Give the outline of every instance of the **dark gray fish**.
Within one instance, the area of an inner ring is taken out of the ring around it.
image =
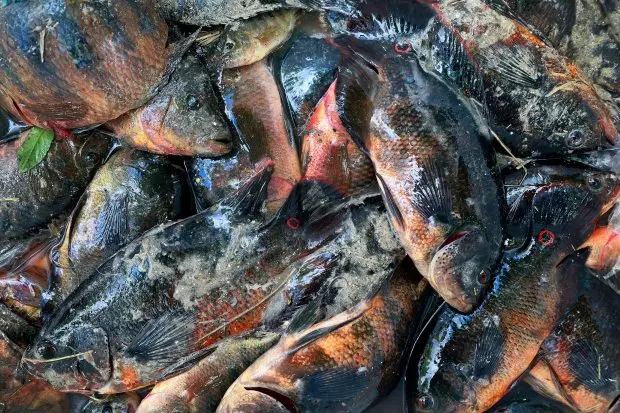
[[[181,208],[182,194],[181,182],[184,178],[182,170],[172,164],[168,159],[144,152],[131,149],[123,149],[113,154],[97,172],[90,183],[77,208],[73,213],[65,229],[62,242],[53,251],[56,271],[55,278],[51,284],[51,288],[47,311],[52,311],[105,261],[117,251],[150,229],[178,217]]]
[[[264,169],[229,199],[195,216],[152,230],[120,251],[101,266],[94,275],[75,291],[43,328],[38,338],[24,357],[24,365],[33,373],[44,378],[62,390],[83,392],[98,391],[103,394],[119,393],[148,386],[191,366],[191,361],[212,351],[221,339],[255,329],[261,325],[266,302],[277,292],[290,276],[288,271],[301,270],[314,262],[304,263],[298,269],[289,267],[336,236],[346,213],[339,195],[319,183],[305,182],[296,186],[280,211],[268,223],[257,214],[264,202],[272,165],[266,165]]]
[[[104,136],[94,133],[86,137],[70,138],[55,142],[42,162],[29,171],[22,173],[18,171],[17,152],[26,138],[27,132],[24,132],[19,139],[0,146],[0,231],[5,239],[23,238],[30,233],[47,225],[54,218],[70,210],[74,205],[96,170],[107,157],[110,147],[110,141]]]

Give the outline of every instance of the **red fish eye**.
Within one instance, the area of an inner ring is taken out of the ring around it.
[[[411,43],[407,42],[399,42],[394,45],[394,48],[397,53],[401,54],[405,54],[410,53],[413,49]]]
[[[286,222],[287,225],[290,229],[295,230],[299,229],[301,223],[299,219],[295,217],[290,217],[292,218],[288,218]]]
[[[549,246],[553,244],[555,240],[555,235],[550,230],[546,230],[546,229],[541,231],[538,235],[538,242],[544,246]]]
[[[478,277],[478,281],[479,283],[484,285],[485,284],[489,281],[489,277],[486,271],[484,270],[482,270],[479,275]]]

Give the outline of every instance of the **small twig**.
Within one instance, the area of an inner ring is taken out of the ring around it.
[[[45,40],[47,32],[55,30],[55,29],[58,24],[58,22],[52,24],[52,20],[48,19],[44,26],[39,26],[35,27],[34,31],[39,33],[39,46],[40,58],[42,63],[44,62],[45,44]]]

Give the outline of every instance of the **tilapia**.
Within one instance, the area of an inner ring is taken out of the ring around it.
[[[490,280],[490,274],[498,260],[502,242],[501,193],[494,166],[494,152],[468,107],[452,90],[435,77],[423,71],[409,46],[393,47],[394,39],[381,31],[377,25],[377,37],[370,40],[346,36],[340,42],[354,53],[341,67],[338,75],[336,96],[340,118],[354,140],[373,162],[379,185],[396,231],[409,255],[420,272],[449,304],[460,311],[469,312],[478,304]]]
[[[427,345],[419,367],[417,392],[412,389],[407,390],[417,411],[458,412],[484,412],[495,404],[530,366],[535,359],[540,346],[556,327],[570,306],[574,289],[568,288],[570,261],[568,257],[595,229],[596,221],[609,203],[615,201],[620,187],[614,174],[599,174],[588,178],[600,180],[601,188],[595,191],[588,187],[586,179],[558,182],[538,189],[532,201],[531,229],[528,243],[521,248],[505,255],[491,291],[477,310],[469,315],[459,315],[449,308],[443,311]]]
[[[113,3],[103,2],[88,3],[53,0],[44,2],[11,3],[0,8],[0,30],[3,34],[0,44],[0,105],[11,114],[27,123],[58,130],[64,130],[103,123],[147,102],[173,69],[177,59],[184,50],[167,47],[168,29],[166,22],[157,14],[153,3],[134,0]]]
[[[0,231],[5,239],[25,238],[29,233],[44,227],[54,218],[71,209],[74,205],[95,171],[107,157],[110,147],[110,140],[96,133],[85,137],[75,137],[52,143],[51,147],[43,161],[27,172],[19,173],[17,152],[27,137],[27,131],[17,140],[0,145]]]
[[[395,270],[393,275],[383,283],[376,295],[372,295],[347,311],[322,322],[306,327],[303,322],[291,322],[293,326],[277,345],[262,356],[240,376],[227,392],[216,412],[325,412],[360,412],[372,404],[377,398],[388,393],[397,383],[404,366],[411,330],[428,284],[415,270],[408,260]]]
[[[158,154],[209,157],[218,157],[231,151],[231,132],[221,109],[222,104],[215,95],[205,63],[192,54],[188,54],[177,66],[169,81],[152,100],[145,105],[130,112],[106,124],[105,127],[130,146]]]
[[[104,262],[117,251],[150,229],[178,217],[181,209],[183,172],[165,158],[132,149],[122,149],[112,155],[108,161],[98,170],[65,228],[63,239],[53,252],[56,270],[46,310],[51,312]]]
[[[304,182],[296,187],[274,218],[267,222],[259,216],[273,165],[267,164],[254,178],[227,200],[195,216],[154,229],[121,250],[98,268],[95,274],[78,288],[48,322],[24,357],[23,363],[32,373],[44,378],[58,388],[66,391],[116,393],[143,388],[191,366],[193,358],[208,354],[221,339],[254,329],[261,324],[265,303],[291,276],[290,271],[304,269],[288,267],[336,236],[347,210],[341,197],[318,183]]]
[[[219,39],[214,54],[211,59],[226,68],[233,68],[253,64],[265,58],[282,45],[291,37],[296,26],[300,11],[292,9],[284,9],[262,14],[251,19],[234,23],[227,27]]]
[[[250,161],[256,163],[267,158],[274,162],[274,172],[268,188],[267,209],[273,213],[282,205],[301,176],[300,163],[295,141],[289,129],[287,117],[278,86],[267,62],[264,58],[263,60],[250,65],[232,69],[224,69],[221,74],[220,86],[226,107],[226,112],[237,131],[250,156]]]
[[[582,262],[578,262],[577,277],[577,301],[556,329],[542,344],[539,356],[540,360],[524,379],[544,395],[559,401],[580,412],[607,412],[620,394],[620,353],[616,342],[620,332],[617,324],[620,308],[620,296],[601,281],[590,275]]]

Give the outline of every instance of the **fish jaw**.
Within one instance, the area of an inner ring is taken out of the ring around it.
[[[435,253],[429,266],[428,279],[433,286],[450,306],[463,313],[469,313],[479,304],[482,298],[482,294],[490,280],[491,273],[489,269],[492,258],[492,250],[490,244],[481,230],[476,228],[454,232]]]

